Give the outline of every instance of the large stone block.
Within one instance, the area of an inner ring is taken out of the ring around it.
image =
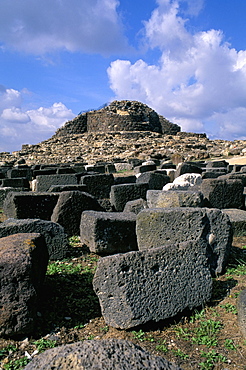
[[[4,201],[6,197],[9,192],[17,192],[24,191],[24,188],[19,188],[5,187],[1,188],[0,186],[0,208],[3,208]]]
[[[63,226],[65,233],[69,236],[80,235],[80,226],[81,216],[83,211],[88,210],[102,211],[103,209],[98,202],[95,197],[87,193],[79,191],[63,191],[59,196],[56,206],[55,206],[50,220]]]
[[[0,238],[5,237],[13,234],[24,233],[39,233],[44,237],[47,248],[48,249],[49,259],[54,260],[64,259],[67,255],[68,247],[68,242],[67,237],[62,226],[50,221],[46,221],[38,219],[17,219],[9,218],[9,219],[0,224]]]
[[[99,260],[93,283],[94,289],[99,299],[103,316],[107,324],[117,328],[126,329],[148,322],[152,320],[157,322],[164,319],[172,317],[186,309],[192,309],[201,305],[210,300],[212,291],[212,281],[210,272],[207,266],[207,261],[205,253],[205,247],[196,241],[169,245],[164,248],[157,248],[140,252],[132,252],[105,257]]]
[[[232,239],[232,226],[228,216],[218,209],[181,207],[179,208],[157,208],[143,210],[137,216],[136,230],[139,250],[145,250],[162,247],[169,243],[176,243],[191,240],[203,240],[207,243],[206,251],[211,273],[214,275],[222,273],[227,262],[231,247]]]
[[[203,207],[203,196],[202,192],[189,190],[183,191],[176,190],[174,191],[147,190],[147,204],[149,208],[178,207]]]
[[[15,234],[4,238],[0,238],[0,279],[1,283],[0,292],[0,335],[11,337],[30,334],[34,328],[35,322],[37,315],[37,298],[45,276],[48,260],[48,253],[44,238],[39,234]]]
[[[228,215],[231,223],[232,223],[233,233],[234,236],[246,236],[246,211],[237,209],[223,209],[223,212]]]
[[[25,189],[30,190],[30,185],[28,179],[24,178],[5,178],[1,180],[1,186],[4,187],[22,188]]]
[[[201,174],[202,172],[202,168],[194,164],[186,163],[179,163],[176,169],[175,176],[175,178],[187,173],[196,173]]]
[[[82,244],[85,244],[89,247],[90,251],[102,255],[106,255],[137,250],[136,227],[136,215],[133,213],[104,212],[84,211],[82,214],[80,228],[80,239]]]
[[[75,174],[51,174],[49,175],[40,175],[36,176],[36,181],[37,179],[36,186],[36,191],[39,192],[44,192],[48,191],[51,186],[54,185],[67,185],[76,184],[78,183],[77,178]]]
[[[111,187],[114,183],[114,179],[113,174],[96,174],[94,175],[90,175],[82,176],[81,180],[81,184],[85,184],[87,187],[87,191],[92,195],[98,199],[109,198],[110,191]]]
[[[240,329],[240,330],[246,340],[246,289],[242,290],[238,298],[237,304],[238,312],[238,321]]]
[[[140,174],[140,176],[136,179],[136,183],[148,183],[149,189],[160,190],[164,187],[163,186],[170,182],[170,177],[165,174],[167,173],[153,172],[147,172]]]
[[[32,171],[30,167],[25,167],[23,168],[13,168],[8,170],[7,173],[7,178],[25,178],[29,181],[33,180],[32,179]]]
[[[97,370],[153,370],[182,370],[180,367],[173,364],[161,357],[152,355],[140,347],[126,340],[110,339],[105,340],[91,340],[64,345],[48,350],[36,357],[26,366],[24,370],[36,370],[59,369],[82,370],[86,369]]]
[[[242,181],[239,179],[233,179],[235,180],[230,179],[226,180],[217,178],[218,179],[203,179],[201,186],[201,190],[204,196],[204,198],[208,207],[222,209],[227,208],[231,208],[244,209],[244,198],[243,193],[244,189]]]
[[[128,184],[114,185],[111,187],[110,198],[111,205],[116,209],[114,210],[121,212],[124,208],[127,202],[141,198],[145,200],[146,200],[146,195],[148,188],[149,188],[147,183],[142,183],[138,184]]]
[[[15,218],[20,219],[33,218],[37,218],[45,220],[50,220],[54,208],[58,200],[59,193],[52,193],[44,192],[46,193],[23,192],[9,192],[4,200],[3,209],[4,214],[5,218]]]

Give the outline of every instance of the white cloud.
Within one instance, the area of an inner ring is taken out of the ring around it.
[[[212,136],[222,137],[231,140],[241,137],[245,137],[246,133],[245,123],[246,119],[246,51],[237,51],[223,40],[223,32],[219,30],[209,30],[192,34],[187,31],[186,22],[179,13],[179,1],[163,0],[158,0],[159,6],[153,12],[149,21],[145,23],[146,40],[151,48],[157,48],[161,53],[161,58],[154,64],[147,64],[144,60],[139,60],[133,64],[126,60],[114,60],[108,69],[109,81],[117,99],[128,99],[141,100],[175,123],[181,125],[183,131],[207,132]],[[193,1],[189,0],[189,5],[195,5]]]
[[[2,0],[0,3],[0,42],[18,50],[38,55],[57,50],[79,51],[93,53],[98,53],[107,54],[126,50],[127,46],[127,42],[123,34],[123,28],[120,17],[117,12],[118,0],[44,0],[40,1],[28,0]]]
[[[60,102],[54,104],[48,108],[42,107],[30,110],[25,110],[23,107],[23,96],[26,91],[22,92],[12,89],[6,89],[0,85],[0,152],[5,151],[13,151],[21,149],[22,144],[36,144],[52,136],[58,128],[64,124],[68,120],[72,119],[75,115],[65,105]]]

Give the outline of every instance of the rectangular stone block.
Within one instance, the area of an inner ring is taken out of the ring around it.
[[[164,319],[172,317],[186,309],[192,309],[201,305],[210,300],[212,291],[212,282],[211,275],[207,266],[207,262],[204,246],[196,241],[192,241],[140,252],[132,252],[105,257],[99,260],[97,269],[94,277],[93,284],[94,289],[99,299],[104,319],[107,324],[114,327],[124,329],[128,329],[152,320],[157,322]]]
[[[42,175],[36,176],[36,191],[39,192],[45,192],[49,190],[50,186],[55,185],[67,185],[76,184],[78,183],[76,175],[72,174],[53,174],[49,175]]]
[[[146,209],[140,212],[137,216],[136,230],[139,250],[145,250],[162,247],[169,243],[177,243],[192,240],[204,240],[207,244],[207,257],[211,272],[214,275],[222,273],[226,265],[230,253],[232,240],[232,226],[228,216],[221,211],[217,209],[185,207],[177,207],[172,208],[158,208]]]
[[[54,208],[58,200],[60,193],[44,193],[22,192],[9,192],[4,201],[3,207],[4,217],[7,218],[15,218],[19,219],[36,218],[46,220],[50,220]]]
[[[137,250],[136,227],[136,215],[132,213],[104,212],[85,211],[82,214],[80,228],[80,239],[82,244],[85,244],[89,247],[90,251],[101,255],[105,255],[126,252]]]
[[[114,185],[111,187],[110,198],[111,205],[115,208],[115,210],[119,212],[123,211],[124,208],[127,202],[130,201],[141,198],[145,200],[146,200],[146,195],[147,191],[149,188],[147,183],[142,183],[138,184],[126,184]]]

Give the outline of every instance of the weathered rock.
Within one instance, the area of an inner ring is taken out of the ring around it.
[[[0,335],[10,337],[30,334],[34,328],[35,322],[37,315],[37,298],[45,276],[48,260],[48,253],[44,238],[39,234],[32,233],[30,234],[16,234],[8,236],[4,238],[0,238],[0,279],[1,283],[0,306]]]
[[[5,178],[1,180],[1,186],[4,187],[22,188],[28,190],[30,190],[30,185],[28,179],[24,178]]]
[[[226,265],[231,248],[232,238],[232,226],[228,216],[218,209],[179,207],[181,208],[164,208],[146,209],[140,212],[137,216],[136,230],[139,250],[147,250],[162,247],[169,243],[176,243],[191,240],[203,240],[207,243],[206,250],[209,265],[212,275],[221,274]]]
[[[99,299],[103,316],[107,324],[117,328],[126,329],[148,322],[152,320],[157,322],[163,319],[172,317],[188,308],[192,309],[201,305],[208,301],[211,297],[212,287],[212,282],[211,275],[207,266],[207,261],[205,253],[205,247],[201,245],[196,241],[184,242],[186,243],[175,244],[140,252],[132,252],[105,257],[99,260],[93,283],[94,289]]]
[[[246,289],[242,290],[238,298],[237,304],[238,316],[238,321],[240,330],[245,338],[246,338]]]
[[[147,202],[148,208],[179,207],[203,207],[203,195],[200,191],[184,190],[169,191],[151,190],[147,190]]]
[[[6,197],[9,192],[17,192],[24,191],[24,188],[19,188],[5,187],[1,188],[0,186],[0,208],[3,208],[4,201]]]
[[[85,185],[80,184],[76,185],[53,185],[49,188],[48,192],[55,192],[72,191],[78,191],[87,192],[87,186]]]
[[[170,177],[165,174],[167,173],[153,172],[147,172],[140,174],[140,176],[136,178],[136,183],[148,183],[149,189],[153,189],[156,190],[160,189],[160,191],[163,187],[165,185],[170,182]]]
[[[65,258],[67,254],[68,248],[68,242],[67,237],[62,226],[50,221],[46,221],[38,219],[16,219],[10,218],[0,224],[0,238],[5,237],[13,234],[22,233],[40,233],[44,237],[45,241],[47,247],[50,260],[57,260]]]
[[[148,208],[147,203],[145,200],[140,198],[132,201],[127,202],[124,208],[123,212],[132,212],[136,214],[137,214],[142,210],[146,208]]]
[[[103,211],[103,209],[98,202],[95,197],[87,193],[79,191],[63,191],[59,196],[56,206],[55,206],[50,220],[63,226],[65,233],[69,236],[80,235],[80,226],[81,216],[83,211],[88,210]]]
[[[227,161],[223,160],[219,160],[217,161],[211,161],[207,162],[206,168],[217,168],[226,167],[226,169],[229,164]]]
[[[51,174],[49,175],[40,175],[36,176],[36,181],[37,179],[36,186],[36,191],[39,192],[47,192],[52,185],[65,185],[78,184],[76,175],[72,174]]]
[[[81,216],[80,233],[80,239],[82,244],[85,244],[89,247],[90,251],[102,255],[106,255],[137,250],[136,227],[136,215],[132,213],[106,212],[84,211]]]
[[[202,169],[194,164],[183,163],[179,163],[177,166],[176,170],[175,177],[178,177],[184,174],[189,173],[196,173],[200,174],[202,173]]]
[[[146,200],[146,195],[148,188],[148,184],[146,183],[141,183],[137,184],[128,184],[114,185],[111,187],[110,198],[111,205],[116,209],[114,210],[121,212],[124,208],[127,202],[141,198],[145,200]]]
[[[119,176],[114,178],[114,185],[124,184],[131,183],[136,183],[136,176],[134,175],[130,176]]]
[[[244,188],[241,180],[236,180],[238,179],[233,180],[229,179],[230,180],[222,180],[218,178],[216,179],[205,179],[202,181],[201,188],[207,206],[213,208],[225,209],[226,208],[231,208],[244,209],[244,198],[243,194]]]
[[[223,209],[222,211],[229,216],[230,221],[232,225],[233,233],[234,236],[246,236],[246,211],[237,209]]]
[[[49,221],[51,217],[54,208],[58,200],[59,193],[52,193],[44,192],[46,193],[23,192],[9,192],[4,200],[3,209],[4,214],[5,218],[14,218],[21,219],[34,218],[38,218]]]
[[[83,184],[87,186],[87,191],[92,195],[98,199],[109,198],[110,191],[111,187],[114,183],[114,178],[112,174],[100,174],[96,175],[90,175],[82,176],[81,180],[81,184]]]
[[[147,164],[135,167],[134,169],[134,173],[137,174],[139,174],[147,172],[156,170],[156,166],[153,162],[153,164]]]
[[[126,340],[110,339],[106,340],[91,340],[60,346],[46,351],[33,359],[25,368],[25,370],[36,370],[59,369],[82,370],[86,369],[99,370],[143,370],[147,369],[154,370],[182,370],[181,368],[169,362],[161,357],[152,355],[140,347]]]

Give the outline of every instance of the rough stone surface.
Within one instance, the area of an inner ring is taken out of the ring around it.
[[[30,334],[34,327],[37,314],[37,298],[45,276],[48,260],[48,253],[44,238],[40,234],[34,233],[28,234],[15,234],[0,239],[0,279],[1,283],[0,306],[0,335],[10,337]]]
[[[13,234],[22,233],[40,233],[44,237],[48,251],[50,261],[51,260],[57,260],[65,258],[67,254],[68,246],[68,242],[67,237],[62,226],[50,221],[46,221],[38,219],[16,219],[10,218],[0,224],[0,238],[5,237]]]
[[[13,192],[17,192],[24,191],[24,188],[19,188],[5,187],[1,188],[0,186],[0,208],[3,208],[3,204],[6,197],[8,193],[12,191]]]
[[[49,188],[48,192],[54,192],[71,191],[79,191],[86,192],[87,190],[87,186],[85,185],[79,184],[77,185],[53,185]]]
[[[142,210],[146,208],[148,208],[147,202],[143,199],[138,199],[131,201],[127,202],[124,208],[123,212],[132,212],[136,214],[137,214]]]
[[[216,179],[203,179],[201,186],[201,190],[203,194],[206,201],[206,204],[208,207],[222,209],[228,208],[232,208],[243,209],[244,207],[244,198],[243,193],[244,189],[243,184],[241,180],[234,179],[234,180],[230,179],[226,180]]]
[[[141,102],[135,101],[121,100],[123,101],[114,101],[110,104],[98,110],[90,111],[77,116],[74,120],[68,122],[56,132],[56,136],[65,136],[69,133],[82,133],[86,131],[91,132],[98,131],[102,132],[123,131],[149,131],[160,132],[168,134],[175,134],[180,131],[180,127],[177,125],[172,123]]]
[[[21,219],[34,218],[38,218],[49,221],[51,217],[54,208],[58,200],[59,193],[52,193],[44,192],[46,193],[23,192],[9,192],[6,197],[3,206],[3,210],[5,218],[14,218]]]
[[[242,333],[246,340],[246,289],[244,289],[240,294],[238,298],[237,304],[238,314],[238,320],[240,329]]]
[[[103,209],[98,202],[95,197],[87,193],[79,191],[63,191],[59,196],[56,206],[55,206],[50,220],[63,226],[65,233],[69,236],[80,235],[80,226],[81,216],[83,211],[88,210],[102,211]]]
[[[104,319],[107,324],[117,328],[126,329],[148,322],[152,320],[157,322],[160,320],[172,317],[186,309],[192,309],[201,305],[208,301],[211,297],[212,287],[212,281],[210,272],[207,266],[207,260],[205,254],[205,248],[196,241],[169,245],[163,248],[157,248],[140,252],[132,252],[105,257],[99,260],[97,269],[94,277],[93,284],[94,289],[99,299]]]
[[[183,163],[179,163],[177,166],[176,170],[175,177],[178,177],[184,174],[189,173],[196,173],[200,174],[202,173],[202,169],[194,164]]]
[[[159,189],[160,191],[163,187],[163,186],[170,182],[170,177],[165,174],[167,173],[153,172],[144,172],[146,173],[142,173],[136,180],[136,183],[148,183],[149,189],[157,190]]]
[[[228,216],[218,209],[179,207],[181,208],[156,208],[143,210],[137,216],[136,230],[139,250],[147,250],[164,246],[168,243],[173,243],[182,242],[190,240],[203,240],[207,243],[206,252],[211,272],[214,275],[222,273],[227,262],[231,247],[232,239],[232,226]]]
[[[36,176],[36,181],[37,179],[36,186],[36,191],[39,192],[44,192],[48,191],[51,186],[54,185],[66,185],[77,184],[77,179],[76,175],[72,174],[52,174],[50,175],[42,175]]]
[[[26,366],[24,370],[45,370],[49,369],[72,370],[82,370],[86,369],[103,370],[144,370],[148,369],[153,370],[182,370],[181,368],[173,364],[161,357],[152,355],[140,347],[126,340],[109,339],[107,340],[90,340],[61,346],[48,350],[36,357]]]
[[[228,215],[232,225],[233,231],[233,235],[236,236],[246,236],[246,211],[237,209],[223,209],[223,212]]]
[[[92,195],[98,199],[109,198],[110,191],[111,187],[114,183],[114,178],[112,174],[98,174],[94,175],[87,175],[82,177],[81,180],[81,184],[83,184],[87,186],[87,191]]]
[[[110,212],[104,212],[84,211],[82,214],[80,228],[80,239],[82,244],[85,244],[89,247],[90,251],[102,255],[106,255],[137,250],[136,227],[136,215],[132,213]]]
[[[186,190],[178,191],[180,190],[172,191],[149,190],[147,192],[147,202],[148,208],[152,208],[175,207],[203,207],[203,194],[198,191]]]
[[[114,185],[111,187],[110,198],[111,205],[116,209],[114,210],[121,212],[124,208],[127,202],[141,198],[145,200],[146,200],[146,195],[148,188],[149,188],[147,183],[141,183],[137,184],[128,184]]]

